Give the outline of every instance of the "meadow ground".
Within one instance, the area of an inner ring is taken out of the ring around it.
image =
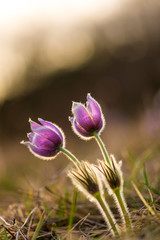
[[[83,195],[75,190],[67,176],[67,171],[72,165],[68,165],[63,169],[59,169],[53,179],[41,188],[37,188],[34,184],[28,183],[29,187],[18,189],[13,183],[13,179],[4,179],[2,184],[4,189],[4,182],[10,191],[1,191],[1,220],[0,239],[24,239],[29,240],[42,239],[46,240],[53,239],[97,239],[102,240],[111,238],[110,231],[107,227],[102,217],[93,204],[86,200]],[[124,193],[131,217],[134,228],[133,233],[123,233],[122,238],[127,240],[132,239],[136,240],[141,239],[159,239],[160,233],[160,182],[158,158],[160,148],[159,143],[155,141],[154,146],[153,144],[143,151],[136,155],[133,151],[127,151],[123,154],[124,162]],[[123,232],[123,228],[120,217],[111,198],[106,194],[106,198]],[[24,178],[22,185],[26,185],[27,179]]]

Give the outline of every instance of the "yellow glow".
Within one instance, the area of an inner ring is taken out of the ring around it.
[[[14,0],[14,1],[6,0],[0,2],[0,86],[0,102],[4,100],[8,95],[14,92],[13,89],[15,85],[19,84],[20,87],[15,91],[19,91],[23,90],[23,83],[20,82],[23,75],[26,70],[34,48],[34,41],[36,38],[36,32],[40,34],[39,41],[41,52],[37,53],[40,55],[39,60],[40,67],[45,68],[44,71],[51,71],[63,68],[76,67],[90,58],[94,52],[93,41],[88,32],[87,28],[95,23],[99,23],[113,16],[125,0],[86,0],[84,1],[76,0]]]
[[[1,1],[0,6],[0,23],[3,25],[10,25],[14,25],[15,23],[19,25],[25,23],[20,21],[21,20],[27,19],[27,21],[31,20],[35,18],[40,17],[43,19],[47,17],[47,19],[50,18],[57,20],[58,24],[63,22],[63,24],[67,22],[81,21],[86,20],[91,18],[94,19],[100,19],[106,17],[106,14],[112,14],[125,0],[98,0],[100,1],[94,0],[87,0],[83,1],[77,0],[42,0],[16,0],[14,1],[8,0],[4,1]]]

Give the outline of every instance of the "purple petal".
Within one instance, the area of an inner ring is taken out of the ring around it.
[[[33,145],[39,148],[45,149],[47,150],[51,150],[57,147],[58,146],[54,144],[54,143],[47,139],[35,133],[30,133],[29,132],[28,137],[32,144]]]
[[[100,121],[101,123],[100,125],[104,125],[102,123],[102,117],[101,109],[99,105],[95,99],[90,96],[92,95],[88,94],[87,97],[87,107],[89,111],[90,112],[93,119],[93,121],[96,127],[98,124],[99,126]]]
[[[95,128],[95,126],[89,114],[89,113],[85,107],[80,103],[73,102],[72,106],[72,110],[74,117],[78,123],[84,130],[89,131],[90,131],[90,130]]]
[[[49,128],[58,134],[61,139],[62,142],[64,138],[62,130],[57,126],[54,124],[48,121],[46,121],[40,118],[38,118],[39,122],[44,126],[48,127]]]
[[[55,144],[56,145],[62,144],[62,141],[59,135],[55,132],[47,127],[41,125],[31,120],[30,121],[31,130],[35,133],[36,133],[41,136],[49,140]]]
[[[105,122],[103,118],[101,118],[97,126],[97,130],[99,130],[103,129],[103,128],[105,124]]]
[[[29,138],[30,142],[33,142],[33,138],[35,134],[33,133],[28,133],[27,136]]]
[[[37,157],[54,157],[58,152],[58,150],[56,149],[49,150],[43,149],[41,149],[33,145],[29,142],[23,142],[23,144],[27,145],[31,151],[32,153],[37,155]]]
[[[35,122],[30,119],[29,120],[29,124],[30,122],[31,129],[37,129],[35,128],[41,127],[41,125]]]
[[[77,122],[78,121],[74,120],[73,125],[73,127],[78,133],[79,134],[85,137],[88,137],[92,135],[93,134],[91,134],[85,130],[81,127],[80,126]]]
[[[74,117],[73,119],[73,117],[69,117],[69,121],[73,124]]]

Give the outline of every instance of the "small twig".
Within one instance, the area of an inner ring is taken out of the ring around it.
[[[109,235],[109,230],[105,233],[107,234],[105,234],[98,240],[103,240],[104,239],[105,240],[107,235]]]
[[[20,239],[19,238],[19,234],[21,234],[24,239],[26,240],[29,238],[23,234],[21,230],[22,230],[27,223],[32,214],[34,213],[37,208],[36,206],[33,210],[32,208],[32,210],[26,219],[21,227],[16,226],[18,227],[18,230],[16,234],[16,240]]]
[[[70,232],[74,230],[76,227],[77,226],[81,223],[82,223],[87,219],[90,214],[89,212],[85,217],[80,220],[74,225],[70,231]]]
[[[63,239],[61,240],[66,239],[67,235],[69,235],[76,227],[77,226],[82,222],[83,222],[87,219],[90,214],[89,212],[86,216],[78,221],[67,234],[64,234],[66,235],[62,238]]]
[[[82,221],[79,226],[79,230],[84,236],[88,238],[89,237],[88,234],[85,233],[80,229],[81,227],[84,223],[90,214],[89,212],[85,217],[84,219],[83,217],[83,221]]]
[[[157,212],[155,207],[155,203],[153,197],[153,196],[149,188],[147,187],[149,193],[152,203],[155,213]]]
[[[90,213],[89,213],[81,220],[84,220],[80,223],[79,228],[80,230],[80,228],[84,223],[86,220],[90,215]]]
[[[22,226],[21,225],[20,229],[23,229],[26,224],[28,221],[30,217],[35,211],[37,208],[36,206],[33,210],[32,208],[32,210],[29,214]]]
[[[49,233],[45,233],[37,237],[36,240],[39,239],[41,239],[48,236],[51,236],[52,233],[50,231]]]
[[[21,231],[21,230],[20,228],[17,232],[16,236],[16,240],[19,240],[19,234],[21,234],[21,236],[22,236],[24,240],[28,240],[25,236]]]
[[[22,234],[20,235],[24,238],[23,239],[27,240],[28,238],[24,235],[22,231],[21,231],[27,223],[30,217],[35,211],[37,208],[36,206],[30,213],[21,227],[20,227],[17,225],[15,225],[15,220],[14,218],[13,224],[8,223],[1,215],[0,218],[0,219],[4,224],[3,226],[9,234],[13,237],[15,236],[4,226],[5,225],[10,228],[12,227],[16,227],[17,228],[16,239],[17,240],[19,239],[19,234]]]
[[[15,226],[13,225],[15,224],[11,224],[6,221],[1,215],[0,218],[6,226],[11,227]]]
[[[9,229],[8,229],[4,226],[3,226],[6,231],[13,237],[14,237],[13,233],[12,232],[11,233]]]
[[[32,214],[31,219],[29,223],[27,234],[27,238],[29,239],[29,235],[32,224],[33,220],[33,216]]]

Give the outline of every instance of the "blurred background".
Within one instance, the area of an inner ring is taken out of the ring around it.
[[[68,118],[71,114],[71,107],[72,101],[79,101],[85,104],[87,92],[91,94],[101,105],[106,119],[106,128],[101,135],[110,153],[114,153],[118,159],[123,159],[124,169],[127,164],[126,152],[130,149],[137,155],[158,143],[160,138],[160,51],[160,0],[98,0],[88,0],[84,1],[72,0],[48,0],[44,1],[38,0],[17,0],[11,1],[7,0],[0,3],[0,186],[1,190],[0,195],[4,196],[6,190],[13,191],[18,189],[23,192],[29,186],[40,188],[55,181],[56,177],[63,175],[63,170],[68,167],[69,162],[63,155],[59,155],[55,160],[47,162],[32,156],[25,146],[19,144],[21,140],[26,140],[26,134],[30,129],[28,121],[29,117],[36,121],[38,117],[58,124],[64,131],[66,136],[67,148],[75,154],[78,158],[95,162],[101,155],[94,141],[85,142],[81,140],[72,132]],[[149,169],[158,172],[160,168],[160,164],[151,165]],[[158,164],[158,155],[155,160]]]

